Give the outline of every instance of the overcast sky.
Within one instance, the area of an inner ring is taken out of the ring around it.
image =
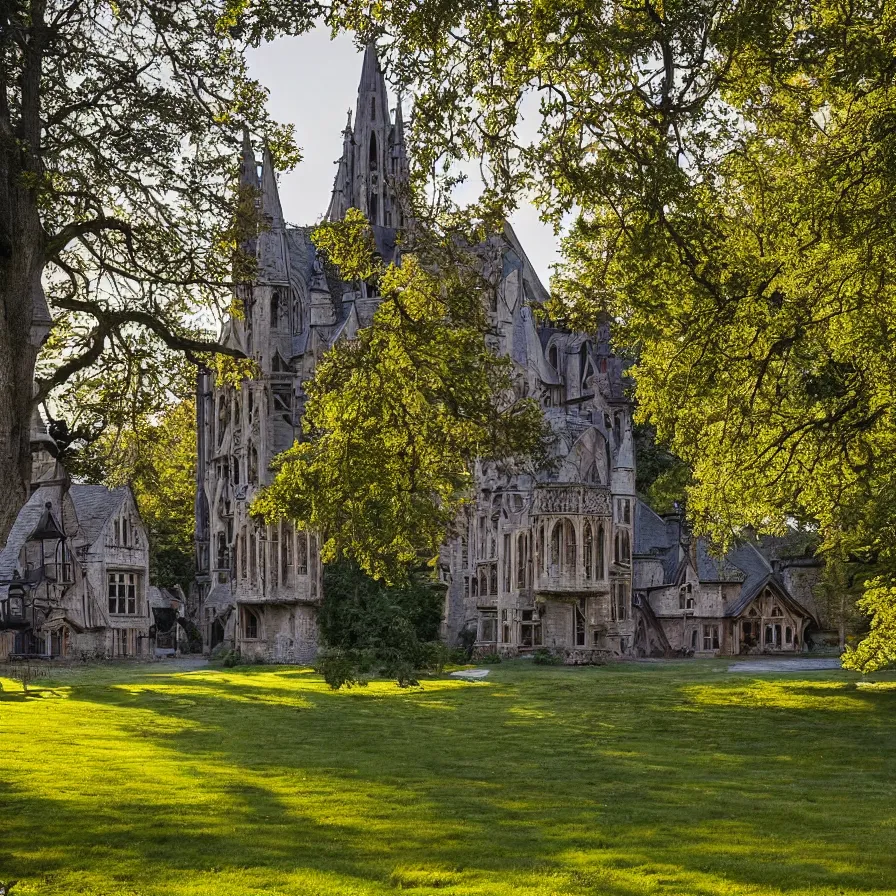
[[[320,28],[302,37],[281,39],[250,54],[251,71],[270,91],[269,109],[276,120],[293,123],[304,158],[295,170],[280,177],[280,192],[285,217],[289,222],[301,225],[315,223],[324,213],[328,205],[341,146],[347,110],[354,110],[363,57],[346,35],[331,42],[327,28]],[[550,228],[540,222],[533,208],[526,206],[514,215],[511,222],[537,272],[547,287],[549,276],[549,266],[556,258],[556,241]]]

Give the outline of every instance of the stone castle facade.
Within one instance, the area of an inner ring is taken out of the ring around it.
[[[653,513],[636,498],[631,404],[625,390],[622,361],[613,355],[607,326],[592,334],[576,333],[539,323],[532,311],[549,297],[510,226],[489,240],[482,253],[496,287],[489,306],[496,349],[513,360],[520,394],[538,398],[556,437],[555,462],[547,472],[512,472],[495,463],[477,465],[477,492],[460,525],[461,534],[443,546],[438,569],[446,588],[444,635],[451,643],[472,630],[479,651],[512,654],[548,648],[572,663],[689,650],[718,654],[725,644],[740,651],[740,617],[713,603],[711,623],[696,615],[696,603],[677,612],[678,589],[689,580],[695,595],[700,593],[701,571],[685,538],[660,520],[640,533],[637,526]],[[236,387],[216,382],[211,372],[200,373],[197,404],[199,443],[196,513],[199,594],[206,649],[223,645],[276,662],[307,662],[317,651],[316,613],[323,587],[316,534],[295,530],[289,523],[259,527],[247,511],[255,491],[270,481],[272,459],[299,438],[307,382],[322,354],[339,339],[350,339],[371,320],[379,301],[374,286],[346,284],[327,275],[310,239],[311,228],[286,225],[270,155],[265,149],[259,166],[248,140],[243,148],[242,183],[256,194],[266,224],[251,245],[257,259],[258,279],[238,292],[246,315],[229,319],[222,337],[256,362],[260,375]],[[353,206],[370,219],[378,252],[386,262],[400,259],[396,236],[407,224],[400,200],[408,169],[400,102],[393,116],[375,49],[367,47],[354,117],[349,116],[327,218],[338,221]],[[813,614],[797,602],[789,603],[791,642],[781,626],[779,649],[797,649]],[[728,589],[740,603],[747,574],[731,574]],[[670,587],[676,595],[674,619],[663,622]],[[770,567],[765,590],[777,587]],[[757,626],[764,649],[764,623]]]

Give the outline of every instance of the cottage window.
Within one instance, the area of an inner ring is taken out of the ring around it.
[[[703,651],[718,650],[720,646],[719,641],[719,629],[717,625],[703,625]]]
[[[497,638],[497,611],[493,612],[483,612],[480,617],[479,622],[479,629],[478,640],[484,642],[496,642]]]
[[[690,597],[692,590],[692,583],[688,583],[679,587],[679,609],[683,610],[693,608],[694,604],[693,598]]]
[[[113,572],[108,574],[108,606],[110,614],[119,615],[135,615],[138,611],[137,593],[138,575],[134,573]]]
[[[533,647],[542,645],[542,625],[540,620],[536,615],[534,610],[523,610],[521,613],[520,632],[520,646],[525,647]]]
[[[583,597],[578,599],[574,606],[574,629],[573,634],[575,646],[585,646],[586,642],[586,598]]]
[[[258,615],[250,609],[244,609],[245,617],[245,638],[253,640],[257,639],[259,635]]]
[[[692,650],[697,650],[698,644],[698,631],[696,628],[691,631],[691,641],[690,645]]]
[[[793,641],[793,631],[792,627],[788,626],[785,629],[785,643],[788,645],[792,645]]]

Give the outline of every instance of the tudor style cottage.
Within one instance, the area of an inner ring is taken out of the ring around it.
[[[495,349],[514,360],[518,393],[539,400],[556,436],[556,462],[548,472],[483,462],[477,469],[477,492],[455,538],[443,547],[439,570],[446,587],[444,634],[452,642],[468,631],[481,652],[517,653],[546,648],[561,652],[569,663],[686,649],[735,652],[770,631],[780,649],[799,649],[809,615],[782,596],[775,604],[778,583],[770,579],[754,594],[754,578],[712,579],[679,558],[680,538],[648,517],[635,495],[635,462],[630,402],[626,393],[622,362],[612,354],[608,326],[593,334],[574,333],[538,322],[533,311],[549,297],[510,226],[478,248],[486,279],[494,285],[488,300]],[[197,555],[205,648],[222,645],[280,662],[310,661],[317,649],[316,610],[322,593],[319,546],[314,533],[296,531],[288,523],[259,527],[247,513],[255,490],[270,481],[272,459],[299,438],[307,382],[323,352],[369,323],[380,300],[373,285],[350,285],[327,275],[311,241],[310,228],[286,226],[270,154],[264,150],[260,166],[247,139],[243,149],[241,183],[256,195],[266,224],[247,248],[257,256],[257,280],[237,290],[246,315],[229,319],[221,338],[255,360],[260,375],[233,388],[204,370],[198,379]],[[369,217],[378,253],[387,261],[400,260],[400,233],[409,226],[401,202],[408,171],[400,101],[393,115],[374,47],[365,52],[355,113],[346,126],[327,219],[338,220],[353,206]],[[680,585],[694,590],[695,608],[677,610]],[[755,609],[758,622],[740,619]],[[633,603],[633,577],[640,591]]]
[[[152,614],[147,601],[148,573],[148,539],[130,488],[110,489],[103,486],[71,484],[56,456],[56,446],[36,411],[32,427],[32,496],[20,512],[0,556],[0,661],[11,655],[31,655],[51,657],[131,657],[151,655],[153,648],[150,636]]]

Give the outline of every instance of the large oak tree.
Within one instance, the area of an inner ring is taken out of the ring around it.
[[[876,615],[871,637],[853,660],[866,670],[896,656],[896,501],[896,367],[892,347],[896,308],[894,277],[896,198],[896,12],[880,0],[639,0],[522,0],[512,3],[411,0],[370,4],[361,0],[336,0],[333,25],[382,34],[394,77],[418,87],[413,136],[420,172],[438,172],[442,162],[479,161],[486,185],[481,209],[502,214],[529,191],[550,220],[574,219],[554,288],[563,301],[554,312],[584,326],[605,308],[617,315],[617,336],[638,349],[636,373],[640,414],[694,471],[688,506],[700,529],[725,542],[748,525],[775,532],[794,520],[818,531],[834,568],[849,567],[848,580],[869,583],[864,607]]]
[[[204,325],[226,300],[237,240],[233,228],[248,203],[233,190],[241,129],[266,137],[282,168],[297,160],[290,129],[277,126],[265,113],[266,91],[247,74],[244,49],[283,32],[298,32],[310,26],[314,7],[299,0],[0,0],[0,544],[25,499],[29,470],[29,423],[33,406],[61,384],[104,365],[107,382],[123,374],[158,369],[147,388],[158,388],[168,351],[197,353],[210,348]],[[34,389],[36,360],[53,318],[54,325]]]

